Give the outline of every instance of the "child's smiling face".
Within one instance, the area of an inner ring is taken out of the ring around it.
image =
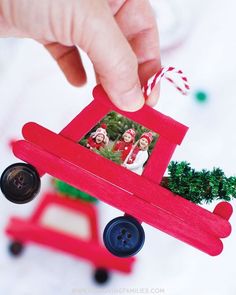
[[[98,134],[95,139],[96,143],[98,143],[98,144],[103,142],[104,138],[104,135],[100,134]]]
[[[140,148],[143,150],[146,150],[149,144],[147,139],[145,138],[141,138],[139,141]]]
[[[132,138],[132,137],[129,133],[125,133],[123,136],[124,141],[127,143],[131,142]]]

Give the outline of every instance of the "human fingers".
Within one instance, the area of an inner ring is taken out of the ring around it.
[[[161,69],[160,52],[158,30],[156,20],[152,9],[148,0],[139,0],[119,1],[109,0],[110,6],[115,16],[115,18],[121,30],[129,42],[138,59],[138,69],[140,80],[142,85],[154,74]],[[151,96],[147,99],[147,104],[153,106],[156,104],[159,93],[159,84],[153,91]]]
[[[141,90],[139,81],[137,59],[130,46],[116,23],[106,0],[50,0],[31,0],[30,7],[28,0],[1,0],[1,10],[7,22],[21,31],[24,35],[38,40],[42,40],[42,44],[49,43],[59,43],[64,46],[79,46],[87,53],[91,60],[98,75],[100,81],[111,100],[121,109],[129,111],[134,111],[142,107],[144,100]],[[64,59],[60,63],[61,68],[68,67]],[[65,51],[65,47],[61,48]],[[74,55],[76,51],[72,51]]]
[[[81,86],[86,83],[86,74],[81,58],[80,54],[76,46],[66,46],[53,42],[55,43],[51,43],[45,44],[45,48],[49,51],[52,56],[56,61],[70,83],[75,86]]]
[[[115,105],[124,110],[130,111],[134,111],[142,107],[144,100],[141,90],[138,74],[138,68],[137,59],[130,46],[120,30],[113,17],[109,7],[105,1],[100,1],[99,5],[103,2],[104,8],[100,11],[95,9],[91,13],[90,18],[92,17],[99,29],[89,31],[90,35],[86,39],[85,43],[82,45],[83,50],[88,53],[89,56],[93,63],[98,80],[99,80]],[[85,23],[85,29],[87,26],[85,21]]]

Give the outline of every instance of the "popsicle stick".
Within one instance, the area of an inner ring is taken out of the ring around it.
[[[43,127],[35,123],[27,123],[23,129],[23,134],[25,138],[52,154],[86,170],[100,178],[113,184],[160,208],[169,212],[189,224],[206,230],[219,237],[225,237],[229,235],[231,231],[231,227],[228,221],[191,202],[148,180],[143,177],[138,175],[87,149],[86,148],[50,131]],[[95,195],[93,191],[92,190],[91,195]]]
[[[45,167],[45,169],[49,174],[62,180],[84,191],[89,194],[91,194],[112,206],[113,206],[132,216],[149,224],[177,238],[182,241],[187,243],[211,255],[219,255],[223,248],[222,242],[213,234],[197,226],[186,223],[185,220],[179,218],[167,211],[157,207],[139,198],[135,195],[105,180],[62,158],[61,158],[42,150],[33,144],[23,141],[18,141],[14,147],[14,151],[19,158],[32,164],[32,165]]]

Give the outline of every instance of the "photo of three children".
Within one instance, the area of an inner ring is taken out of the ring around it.
[[[111,153],[119,154],[119,164],[133,172],[141,175],[143,171],[145,165],[154,146],[153,144],[157,139],[157,134],[141,126],[136,123],[131,121],[127,124],[126,118],[115,113],[114,117],[112,119],[112,123],[107,122],[107,124],[103,123],[100,123],[97,125],[95,130],[86,135],[84,140],[83,145],[89,149],[99,153],[103,150],[106,149],[110,150]],[[118,130],[120,130],[123,128],[123,134],[116,134],[117,130],[113,127],[118,125],[123,127]],[[128,129],[124,130],[124,127],[130,125]],[[118,118],[119,121],[114,121]],[[111,132],[115,130],[115,132]]]

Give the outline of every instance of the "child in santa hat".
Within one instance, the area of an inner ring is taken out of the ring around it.
[[[121,151],[121,157],[123,163],[130,152],[133,146],[134,140],[135,142],[135,137],[136,133],[134,129],[127,129],[122,136],[122,139],[116,142],[114,146],[113,147],[113,151]]]
[[[94,132],[93,132],[87,140],[87,144],[86,145],[90,150],[94,150],[95,149],[100,150],[101,147],[105,147],[108,143],[109,141],[109,137],[108,139],[106,128],[108,127],[104,124],[103,124]]]
[[[153,137],[152,132],[147,132],[143,133],[138,141],[135,145],[133,149],[127,157],[124,163],[123,162],[123,166],[132,171],[140,175],[142,174],[143,170],[143,166],[147,160],[149,156],[148,154],[148,150],[149,146],[153,139]]]

